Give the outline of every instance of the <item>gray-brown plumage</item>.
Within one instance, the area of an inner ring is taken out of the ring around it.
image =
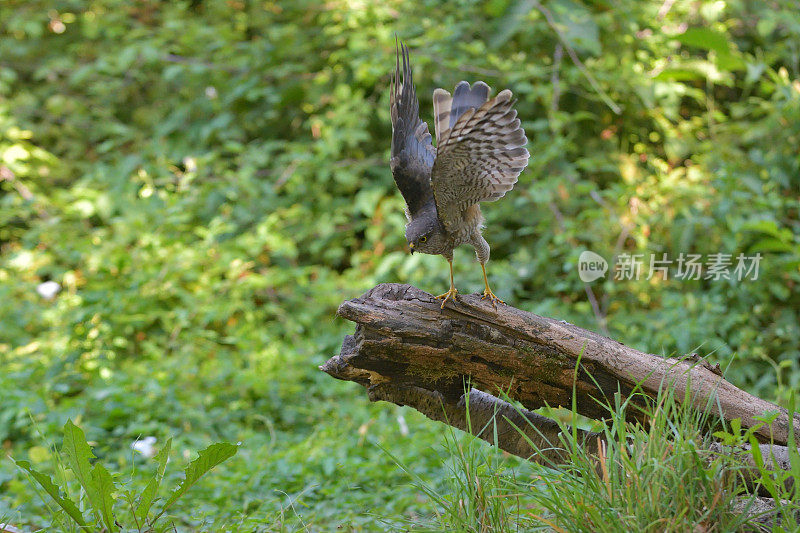
[[[482,268],[486,287],[483,296],[494,303],[501,302],[490,289],[485,269],[491,248],[482,235],[483,218],[479,206],[480,202],[497,200],[511,190],[528,161],[527,140],[513,106],[512,93],[506,89],[490,100],[488,87],[482,80],[470,86],[465,80],[457,85],[452,96],[443,89],[436,89],[433,96],[436,142],[434,149],[427,124],[419,119],[419,105],[413,83],[408,48],[401,43],[396,56],[396,66],[390,92],[390,108],[393,130],[390,165],[395,180],[406,202],[406,237],[411,251],[443,255],[450,264],[450,290],[441,296],[443,308],[448,299],[457,295],[453,280],[453,249],[460,244],[473,245]]]

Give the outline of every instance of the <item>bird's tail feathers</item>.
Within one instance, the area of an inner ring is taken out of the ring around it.
[[[433,94],[434,122],[437,146],[445,131],[449,129],[452,100],[451,94],[447,91],[441,88],[436,88]]]
[[[469,82],[461,81],[456,87],[452,96],[444,89],[435,89],[433,98],[435,121],[435,131],[438,145],[439,141],[444,138],[444,133],[453,127],[461,116],[470,109],[479,109],[488,99],[490,88],[486,83],[479,81],[470,86]]]

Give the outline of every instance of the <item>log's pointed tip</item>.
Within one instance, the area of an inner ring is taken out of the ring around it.
[[[341,366],[341,361],[340,356],[336,355],[327,360],[324,364],[318,366],[319,370],[320,370],[335,378],[340,378],[338,370]]]
[[[346,300],[341,303],[337,309],[336,314],[338,317],[347,318],[347,312],[349,308],[350,308],[352,304],[352,300]]]

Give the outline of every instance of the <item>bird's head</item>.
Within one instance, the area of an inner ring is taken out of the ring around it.
[[[437,219],[429,220],[423,217],[412,220],[406,227],[406,237],[409,247],[410,253],[419,252],[433,254],[439,254],[446,248],[446,244],[443,231]]]

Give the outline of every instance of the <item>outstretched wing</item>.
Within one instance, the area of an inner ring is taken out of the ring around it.
[[[391,85],[390,96],[391,120],[393,129],[390,165],[394,179],[405,200],[409,219],[424,206],[434,199],[430,183],[431,172],[434,162],[435,154],[427,124],[419,119],[419,104],[415,91],[407,46],[401,44],[396,56],[396,69]]]
[[[527,139],[514,110],[511,91],[505,89],[488,102],[488,87],[482,82],[476,83],[471,90],[466,82],[462,82],[457,86],[451,101],[447,101],[448,93],[438,90],[434,97],[442,116],[437,115],[437,153],[431,176],[431,183],[439,216],[446,229],[451,231],[461,223],[462,215],[467,208],[480,202],[497,200],[511,190],[528,161],[529,153],[525,147]],[[450,129],[441,131],[447,123]]]

